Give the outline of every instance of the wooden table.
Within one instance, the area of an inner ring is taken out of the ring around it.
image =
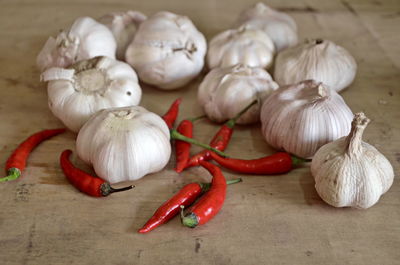
[[[282,176],[244,176],[244,182],[229,187],[225,205],[216,218],[206,225],[193,229],[183,228],[178,218],[144,236],[135,232],[148,219],[156,208],[183,185],[195,180],[207,181],[211,178],[204,169],[194,168],[179,175],[173,171],[174,163],[173,158],[164,170],[137,181],[135,190],[100,199],[91,198],[78,192],[67,182],[60,169],[58,159],[60,152],[68,147],[74,149],[75,134],[69,133],[58,136],[42,145],[32,154],[26,171],[19,180],[0,184],[0,264],[265,264],[400,264],[400,184],[398,178],[400,166],[400,44],[400,2],[396,0],[318,1],[314,0],[286,1],[270,0],[269,4],[292,15],[298,24],[300,39],[320,37],[330,39],[350,50],[359,66],[355,81],[342,95],[354,112],[364,111],[372,121],[365,134],[365,140],[378,148],[391,161],[396,173],[394,184],[375,206],[367,210],[339,209],[328,206],[317,195],[309,168],[304,167]],[[2,0],[0,4],[0,121],[0,166],[3,167],[7,158],[20,141],[33,132],[46,128],[60,127],[61,123],[48,110],[45,84],[39,82],[39,72],[35,66],[35,58],[48,36],[71,24],[76,17],[86,15],[98,17],[110,11],[137,9],[149,15],[159,10],[168,10],[189,16],[208,39],[217,33],[228,28],[240,11],[254,1],[203,0],[199,1],[175,0],[170,1],[152,0],[54,1]],[[143,106],[159,114],[165,111],[172,100],[179,96],[183,97],[182,118],[202,114],[196,103],[196,91],[203,75],[183,89],[167,92],[143,85]],[[263,141],[259,125],[237,128],[228,151],[232,156],[255,157],[271,154],[273,150]],[[202,121],[196,124],[195,138],[207,142],[217,129],[215,124]],[[237,175],[227,172],[227,179]]]

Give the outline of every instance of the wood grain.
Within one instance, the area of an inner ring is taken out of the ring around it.
[[[55,137],[37,148],[30,158],[28,166],[21,179],[0,185],[0,250],[1,264],[251,264],[398,264],[400,259],[400,186],[398,178],[400,166],[400,56],[399,35],[400,1],[366,0],[323,0],[280,1],[274,0],[268,4],[291,14],[299,25],[300,39],[320,37],[328,38],[343,46],[353,54],[359,66],[355,82],[341,94],[354,112],[363,111],[372,121],[365,133],[365,140],[374,145],[391,160],[396,173],[394,184],[376,206],[364,211],[349,209],[336,209],[323,203],[314,189],[314,181],[307,166],[281,176],[243,176],[244,183],[228,187],[227,201],[221,212],[210,223],[195,229],[183,228],[178,218],[146,235],[135,233],[159,205],[185,184],[194,181],[206,181],[211,178],[204,169],[193,168],[179,175],[173,171],[174,158],[162,172],[147,176],[135,183],[137,189],[100,199],[84,196],[67,183],[58,165],[58,155],[66,148],[74,149],[74,135],[69,133]],[[240,10],[256,1],[205,0],[201,1],[121,0],[52,1],[2,0],[0,6],[0,117],[0,166],[4,167],[5,160],[22,139],[40,129],[58,127],[62,125],[48,110],[45,84],[39,82],[39,72],[35,66],[35,58],[48,36],[69,25],[76,17],[87,15],[98,17],[107,12],[128,9],[137,9],[149,15],[159,10],[168,10],[189,16],[208,39],[220,31],[229,28]],[[143,84],[142,105],[160,115],[176,97],[181,96],[183,100],[181,119],[198,115],[203,112],[196,103],[196,90],[204,75],[180,90],[167,92]],[[258,125],[237,128],[227,152],[233,156],[257,157],[275,152],[263,141]],[[199,120],[196,124],[195,138],[207,142],[217,129],[217,125]],[[226,172],[227,179],[237,176],[231,172]],[[80,161],[76,160],[80,167],[91,170]]]

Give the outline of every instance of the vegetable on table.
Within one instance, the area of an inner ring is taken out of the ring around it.
[[[226,168],[239,173],[252,174],[279,174],[286,173],[292,170],[294,166],[298,165],[302,163],[310,161],[310,160],[303,159],[293,156],[288,153],[284,152],[279,152],[275,154],[257,159],[247,160],[242,159],[226,158],[219,156],[211,151],[211,154],[212,159],[222,166]]]
[[[71,150],[64,150],[60,157],[60,164],[63,171],[66,177],[73,186],[82,192],[90,196],[96,197],[100,197],[107,196],[112,193],[117,192],[128,190],[136,187],[133,185],[117,189],[111,187],[109,183],[97,177],[95,177],[75,167],[71,162],[69,158],[72,152]]]
[[[190,152],[191,144],[187,142],[179,140],[176,140],[175,143],[176,162],[176,166],[175,171],[179,173],[183,171],[187,164],[189,160],[190,156]],[[186,119],[181,121],[176,130],[184,136],[191,138],[192,138],[193,134],[193,122],[197,120],[205,117],[205,115],[191,119]]]
[[[362,134],[370,121],[362,112],[356,114],[352,122],[352,127],[350,132],[347,136],[331,142],[321,147],[315,155],[311,164],[311,173],[314,178],[316,191],[323,200],[330,205],[336,207],[350,207],[362,209],[366,209],[376,204],[382,195],[387,192],[393,183],[394,177],[394,170],[389,160],[373,146],[367,143],[362,140]]]
[[[227,121],[214,136],[210,143],[211,147],[220,151],[224,151],[227,146],[231,138],[233,132],[233,128],[235,125],[237,119],[255,104],[258,102],[255,100],[238,113],[235,117]],[[204,150],[191,157],[188,162],[187,167],[195,166],[199,166],[200,161],[207,160],[211,160],[210,150]],[[223,154],[222,156],[227,156]],[[215,152],[219,154],[221,153]]]
[[[138,230],[139,233],[147,233],[168,221],[178,214],[180,210],[180,206],[190,206],[200,195],[204,193],[210,189],[211,185],[210,183],[189,183],[181,189],[172,197],[161,205],[152,216],[141,229]],[[226,181],[227,185],[237,183],[243,181],[239,178],[240,179],[235,179]]]
[[[6,163],[6,167],[7,177],[0,178],[0,182],[2,182],[14,180],[21,176],[22,171],[26,168],[26,162],[32,150],[38,145],[45,140],[62,133],[67,129],[63,128],[60,128],[58,129],[53,129],[45,130],[38,132],[34,134],[29,137],[19,145],[8,159]]]
[[[166,123],[169,129],[172,129],[175,121],[178,115],[179,111],[179,107],[181,103],[182,99],[180,98],[178,98],[172,103],[169,109],[162,117],[163,119]]]
[[[184,206],[181,206],[181,220],[183,225],[192,228],[196,227],[198,225],[202,225],[206,223],[210,220],[219,212],[222,207],[225,200],[226,194],[226,188],[227,186],[225,178],[220,168],[213,164],[205,161],[200,161],[200,165],[209,171],[213,176],[211,187],[207,193],[193,206],[189,208],[188,213],[184,215],[183,210]]]

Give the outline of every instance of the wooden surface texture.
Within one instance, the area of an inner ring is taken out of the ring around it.
[[[278,176],[242,176],[245,182],[228,187],[227,200],[221,212],[209,224],[193,229],[183,227],[178,218],[146,235],[136,233],[137,229],[146,222],[156,208],[185,184],[194,181],[207,181],[212,179],[204,169],[193,168],[179,175],[173,169],[175,163],[173,157],[164,171],[147,176],[136,182],[137,189],[99,199],[91,198],[80,193],[69,184],[60,170],[58,158],[62,150],[74,147],[75,134],[69,133],[55,137],[37,148],[30,158],[27,169],[19,180],[0,184],[0,264],[231,264],[354,264],[389,265],[400,264],[400,88],[400,2],[379,0],[323,0],[278,1],[272,0],[268,4],[291,14],[298,24],[300,39],[321,37],[330,39],[350,50],[359,65],[355,82],[341,94],[354,112],[363,111],[372,120],[366,131],[364,140],[377,147],[391,162],[395,170],[395,180],[391,188],[374,207],[367,210],[339,209],[328,206],[318,196],[308,167],[297,169],[289,174]],[[150,15],[160,10],[167,10],[189,16],[208,39],[230,26],[240,11],[255,1],[204,0],[200,1],[122,0],[53,1],[47,0],[0,0],[0,167],[4,167],[5,161],[20,141],[35,131],[63,126],[48,110],[46,86],[38,80],[40,74],[35,65],[35,58],[48,37],[71,24],[76,17],[87,15],[96,18],[108,12],[130,9],[138,10]],[[182,89],[168,92],[143,85],[142,105],[155,113],[162,114],[176,97],[181,96],[183,100],[180,119],[203,113],[196,103],[196,92],[204,74]],[[232,155],[250,158],[263,156],[275,152],[263,141],[259,125],[237,127],[227,152]],[[219,126],[200,120],[196,124],[195,137],[204,142],[208,142]],[[227,179],[238,175],[225,170]],[[83,163],[75,160],[82,168],[89,169]]]

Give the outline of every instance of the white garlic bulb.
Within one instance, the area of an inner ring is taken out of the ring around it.
[[[48,82],[48,98],[49,106],[54,115],[60,119],[70,130],[77,132],[90,117],[96,112],[102,109],[109,108],[136,105],[140,102],[142,92],[135,72],[128,64],[106,57],[96,57],[91,59],[78,62],[73,65],[69,69],[59,68],[50,68],[42,74],[42,79]]]
[[[107,109],[98,112],[83,126],[78,135],[76,145],[76,150],[79,157],[85,162],[92,165],[97,175],[111,184],[124,181],[137,180],[148,174],[159,171],[165,167],[169,160],[171,152],[170,137],[170,133],[166,124],[161,117],[139,106],[131,106],[127,107]]]
[[[199,32],[188,17],[178,15],[168,12],[159,12],[149,18],[141,23],[132,43],[128,47],[126,54],[126,60],[137,72],[140,79],[144,82],[165,89],[174,89],[183,86],[199,74],[203,67],[206,50],[206,41],[202,33]]]
[[[282,12],[280,12],[269,7],[263,3],[259,2],[253,6],[243,11],[240,15],[236,23],[236,26],[246,25],[254,28],[263,30],[272,40],[275,46],[277,52],[292,46],[296,45],[298,43],[297,28],[296,22],[288,15]]]
[[[102,24],[89,17],[81,17],[76,20],[68,31],[61,31],[56,38],[50,37],[47,41],[37,57],[37,65],[41,71],[43,71],[51,67],[67,67],[78,61],[92,58],[96,56],[107,56],[111,58],[115,58],[116,46],[116,42],[114,36],[108,28]]]
[[[105,25],[110,29],[114,36],[116,40],[117,44],[117,50],[116,55],[119,60],[125,60],[125,53],[128,46],[132,41],[135,34],[140,23],[147,19],[147,16],[140,12],[136,11],[128,11],[126,12],[115,12],[107,14],[99,18],[99,22]]]
[[[259,121],[260,111],[260,107],[265,98],[271,94],[274,90],[278,89],[278,85],[274,82],[268,72],[261,68],[254,68],[246,65],[239,64],[232,67],[220,68],[215,68],[206,75],[199,87],[198,94],[198,101],[204,110],[207,116],[212,120],[218,122],[222,122],[233,117],[253,101],[257,100],[258,104],[252,107],[241,116],[236,122],[240,124],[247,124]]]
[[[248,65],[254,67],[268,68],[272,63],[275,50],[273,42],[266,33],[261,30],[251,28],[246,26],[239,27],[241,28],[227,30],[219,34],[212,39],[209,44],[209,49],[207,55],[207,64],[210,69],[217,67],[227,67],[235,65],[239,63]]]
[[[261,110],[261,114],[262,132],[267,142],[276,149],[283,150],[303,158],[311,158],[320,147],[325,144],[348,134],[350,130],[350,124],[353,117],[352,112],[338,93],[319,82],[312,80],[308,80],[286,87],[282,87],[271,95],[265,100]]]
[[[364,130],[369,122],[369,119],[365,117],[364,113],[357,113],[354,118],[351,131],[349,135],[327,144],[321,147],[315,155],[312,161],[311,168],[311,172],[314,177],[316,184],[315,186],[318,193],[325,202],[336,207],[341,207],[368,208],[374,205],[385,192],[391,187],[394,177],[393,169],[389,161],[374,147],[369,144],[362,141],[362,135]]]
[[[276,59],[274,77],[277,83],[281,85],[291,84],[309,79],[313,79],[322,82],[338,92],[349,86],[355,77],[357,65],[354,59],[347,50],[328,40],[317,39],[300,44],[295,47],[287,49],[278,54]]]

